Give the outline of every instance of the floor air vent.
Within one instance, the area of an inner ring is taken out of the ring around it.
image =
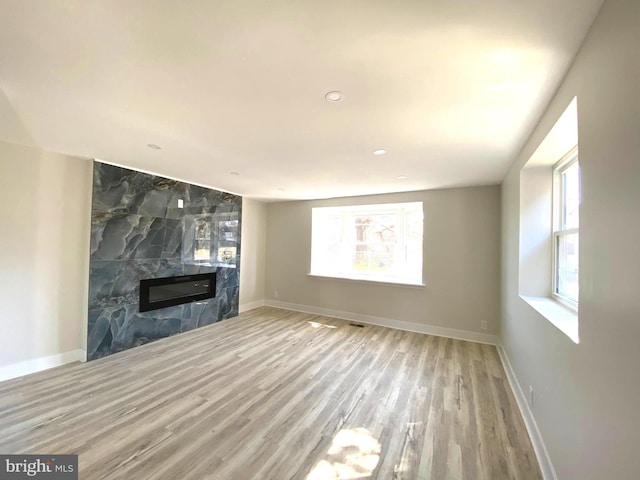
[[[363,324],[351,323],[349,325],[354,327],[363,328],[364,328],[364,325]]]

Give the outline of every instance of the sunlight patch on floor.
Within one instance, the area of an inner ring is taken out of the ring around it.
[[[373,437],[369,431],[363,428],[342,429],[335,436],[325,458],[318,462],[307,476],[305,480],[345,480],[362,478],[370,476],[380,460],[381,447],[377,439]]]
[[[318,328],[323,327],[333,329],[337,328],[338,327],[334,325],[330,325],[319,323],[320,322],[309,321],[308,323],[314,328]]]

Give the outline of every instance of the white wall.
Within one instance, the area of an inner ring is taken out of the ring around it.
[[[396,321],[483,333],[496,333],[499,320],[499,308],[500,188],[495,186],[417,192],[326,200],[285,202],[268,204],[266,298],[272,304],[283,303],[336,311],[382,318]],[[318,206],[368,204],[411,201],[424,201],[424,288],[309,277],[311,237],[311,208]],[[489,330],[481,331],[481,321],[487,321]]]
[[[242,210],[242,224],[240,276],[240,312],[264,304],[265,296],[265,272],[267,217],[267,207],[265,203],[243,197]]]
[[[67,354],[66,359],[77,356],[79,350],[85,349],[90,218],[91,162],[87,160],[49,153],[37,149],[0,142],[0,177],[2,181],[0,192],[0,291],[0,376],[9,377],[13,368],[33,366],[45,357]]]
[[[34,148],[0,142],[0,177],[3,181],[0,190],[0,299],[0,380],[17,376],[82,358],[86,343],[92,168],[91,160],[54,154]],[[266,203],[243,198],[243,216],[240,306],[245,309],[264,304],[266,229]]]
[[[503,344],[521,386],[527,391],[530,384],[534,389],[533,413],[559,479],[640,479],[640,428],[638,368],[640,364],[640,86],[640,3],[636,0],[606,0],[564,82],[505,179],[502,187],[503,209],[502,303],[503,311],[501,334]],[[582,190],[580,248],[580,344],[575,344],[518,297],[520,170],[575,95],[578,100],[579,157],[582,173]]]

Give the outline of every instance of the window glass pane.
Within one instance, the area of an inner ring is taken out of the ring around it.
[[[355,239],[355,244],[353,252],[352,270],[360,273],[373,272],[385,272],[393,269],[396,235],[397,211],[392,213],[361,215],[355,216],[352,226]]]
[[[562,172],[562,224],[561,229],[579,228],[580,184],[579,163],[575,162]]]
[[[354,220],[354,227],[356,231],[356,240],[359,242],[376,242],[378,241],[391,242],[395,241],[395,232],[396,214],[386,214],[382,215],[375,215],[357,216]]]
[[[577,302],[578,301],[579,287],[578,277],[579,237],[578,232],[573,234],[559,235],[557,238],[558,245],[557,246],[557,293]]]
[[[408,212],[406,219],[407,224],[405,228],[406,233],[405,244],[406,271],[409,276],[416,278],[422,278],[423,265],[422,264],[423,238],[423,214],[422,209]]]
[[[321,269],[336,270],[340,268],[342,252],[341,244],[342,238],[342,227],[343,221],[342,216],[325,211],[313,210],[313,225],[322,225],[322,228],[313,228],[312,244],[314,247],[312,259],[312,271]]]
[[[354,261],[352,266],[354,271],[360,273],[365,273],[369,272],[373,273],[380,272],[385,272],[391,270],[393,266],[393,257],[390,253],[378,250],[374,247],[363,245],[357,245],[354,257]]]
[[[312,208],[312,230],[311,273],[316,275],[369,279],[397,282],[422,283],[422,201],[412,203],[372,205],[363,206]]]

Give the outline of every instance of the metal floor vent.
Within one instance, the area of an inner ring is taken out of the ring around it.
[[[363,324],[351,323],[349,325],[354,327],[363,328],[364,328],[364,325]]]

